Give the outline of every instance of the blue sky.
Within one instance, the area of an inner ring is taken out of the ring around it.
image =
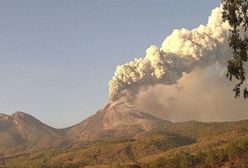
[[[206,23],[212,9],[219,6],[219,0],[208,1],[204,0],[135,0],[21,0],[0,0],[0,112],[11,114],[17,111],[24,111],[36,117],[49,125],[59,128],[66,127],[77,123],[94,113],[108,101],[108,83],[114,72],[116,65],[125,63],[136,57],[143,56],[147,47],[152,44],[160,45],[164,39],[168,35],[176,28],[192,28]]]

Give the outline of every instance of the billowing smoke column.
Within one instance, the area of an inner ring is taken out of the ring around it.
[[[136,59],[126,64],[117,66],[116,70],[112,79],[109,83],[109,97],[110,101],[115,101],[126,94],[136,94],[140,88],[158,84],[172,84],[176,83],[178,79],[182,77],[183,73],[190,73],[196,66],[207,67],[217,62],[225,62],[229,57],[231,52],[228,46],[228,31],[229,27],[227,23],[222,23],[222,8],[220,7],[213,10],[207,25],[202,25],[190,31],[186,29],[174,30],[171,35],[167,37],[163,43],[161,48],[153,45],[147,49],[145,57]]]

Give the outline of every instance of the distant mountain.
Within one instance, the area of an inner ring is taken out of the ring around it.
[[[30,115],[23,112],[16,112],[15,114],[11,115],[0,114],[0,153],[11,154],[22,151],[31,151],[41,149],[61,146],[63,143],[63,133],[59,130],[57,130],[44,124]]]

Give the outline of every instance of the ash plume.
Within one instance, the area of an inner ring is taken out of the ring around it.
[[[131,99],[138,93],[140,89],[143,89],[153,85],[162,84],[170,85],[174,84],[182,77],[184,73],[189,73],[197,67],[207,67],[217,62],[226,63],[226,60],[230,57],[232,52],[228,45],[228,31],[229,27],[228,23],[223,23],[222,18],[222,8],[218,7],[212,11],[212,13],[206,25],[201,25],[193,30],[182,29],[174,30],[170,36],[165,39],[160,48],[154,45],[150,46],[146,51],[146,55],[144,57],[135,59],[132,61],[123,65],[118,65],[112,79],[109,83],[109,101],[115,101],[126,95]]]

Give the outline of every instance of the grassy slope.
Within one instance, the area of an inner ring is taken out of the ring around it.
[[[159,127],[154,131],[141,136],[136,139],[118,140],[118,141],[93,144],[85,147],[81,147],[65,149],[54,149],[41,151],[5,159],[5,164],[3,167],[59,167],[82,167],[88,165],[88,167],[99,167],[99,165],[106,167],[120,167],[125,165],[129,165],[129,167],[212,167],[219,167],[230,164],[239,165],[246,164],[248,149],[248,121],[239,121],[241,122],[225,123],[209,123],[193,122],[177,123],[164,127]]]

